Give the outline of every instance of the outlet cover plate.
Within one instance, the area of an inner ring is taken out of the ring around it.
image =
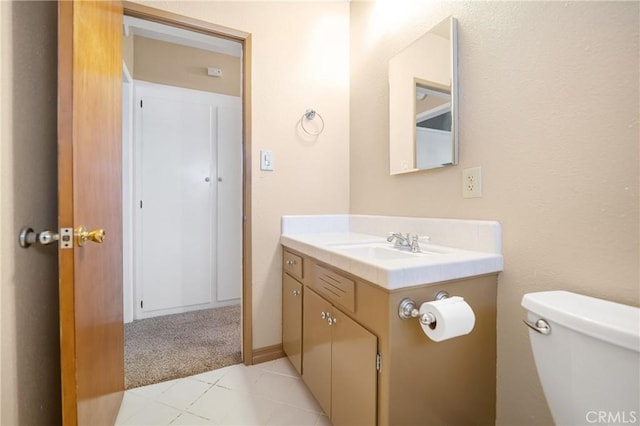
[[[462,173],[462,194],[463,198],[478,198],[482,197],[482,178],[481,167],[481,166],[464,169]]]

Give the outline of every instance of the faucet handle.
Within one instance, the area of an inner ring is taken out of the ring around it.
[[[418,252],[420,251],[419,242],[419,235],[415,234],[410,237],[410,243],[409,240],[409,234],[407,234],[407,243],[410,247],[412,252]]]
[[[387,241],[390,242],[391,242],[396,238],[399,236],[401,236],[401,234],[397,232],[390,232],[388,238],[387,236]]]
[[[429,241],[431,237],[427,236],[420,236],[417,234],[415,234],[410,237],[410,241],[409,243],[409,238],[407,238],[407,243],[410,247],[412,252],[418,252],[420,251],[419,240],[422,239]]]

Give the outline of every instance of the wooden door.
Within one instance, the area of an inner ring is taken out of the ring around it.
[[[283,349],[291,362],[300,375],[302,372],[302,292],[302,285],[287,274],[283,274],[283,288],[282,301],[283,305],[282,316],[282,331]]]
[[[120,4],[106,1],[59,1],[58,74],[58,142],[59,228],[75,228],[83,225],[90,229],[103,228],[107,233],[103,243],[88,242],[81,247],[74,241],[71,248],[60,248],[59,255],[60,330],[63,419],[64,425],[106,425],[114,423],[121,403],[124,385],[122,262],[121,128],[122,64],[121,54],[122,8]]]
[[[377,344],[377,337],[334,307],[333,313],[334,323],[332,327],[332,372],[332,391],[331,416],[332,424],[336,426],[371,425],[376,425],[377,397],[377,371],[376,366]]]
[[[331,326],[329,326],[327,317],[331,315],[332,305],[307,287],[304,292],[303,303],[303,371],[302,378],[326,414],[331,417]]]

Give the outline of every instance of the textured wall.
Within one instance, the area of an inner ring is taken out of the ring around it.
[[[57,259],[56,246],[40,247],[35,246],[26,250],[19,247],[17,241],[18,232],[23,225],[29,225],[36,230],[55,229],[57,225],[56,128],[57,6],[55,2],[0,2],[1,77],[0,114],[0,285],[1,361],[0,365],[1,403],[0,423],[4,425],[33,425],[56,424],[61,423]]]
[[[351,167],[351,213],[499,220],[503,227],[505,269],[500,275],[498,293],[498,354],[497,425],[547,425],[552,423],[535,369],[520,302],[524,293],[552,289],[563,289],[639,306],[639,151],[639,73],[638,54],[639,4],[635,2],[447,2],[405,1],[402,8],[392,7],[392,1],[351,2],[351,104],[350,137]],[[389,59],[425,31],[450,14],[459,19],[460,161],[459,166],[398,176],[389,177],[387,64]],[[483,167],[483,199],[461,198],[461,171],[474,165]]]
[[[400,8],[393,1],[347,2],[152,2],[148,5],[253,33],[253,61],[254,347],[266,346],[280,342],[279,218],[282,214],[347,213],[359,213],[500,220],[504,233],[505,270],[500,277],[498,303],[498,425],[550,424],[550,417],[537,378],[519,303],[525,292],[562,288],[638,306],[638,144],[638,27],[638,2],[431,2],[406,0]],[[0,229],[1,339],[1,424],[58,424],[59,400],[56,268],[54,251],[16,250],[15,235],[23,222],[41,228],[53,226],[55,177],[55,3],[0,3],[1,59]],[[388,176],[387,60],[450,13],[460,20],[460,166],[394,177]],[[325,133],[315,141],[301,137],[296,122],[307,107],[316,108],[326,119]],[[484,198],[461,199],[461,169],[478,165],[483,166]],[[258,150],[273,149],[277,171],[259,172]],[[351,38],[349,49],[349,6]]]
[[[252,174],[253,321],[253,338],[254,348],[279,344],[281,340],[281,252],[279,241],[281,215],[289,214],[347,213],[349,200],[349,143],[348,139],[349,113],[349,4],[344,1],[314,2],[282,2],[260,1],[236,2],[216,1],[188,2],[143,2],[149,6],[247,32],[252,34]],[[305,137],[297,123],[307,108],[315,108],[325,119],[325,131],[317,138]],[[259,171],[259,151],[273,150],[275,168],[273,172]]]

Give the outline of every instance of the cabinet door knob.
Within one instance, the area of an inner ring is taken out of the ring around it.
[[[323,320],[327,318],[327,313],[323,312],[321,312],[320,316]]]
[[[292,292],[293,296],[298,296],[300,295],[300,291],[296,290],[293,290]]]
[[[337,319],[335,318],[328,317],[327,320],[329,326],[331,326],[337,323]]]

